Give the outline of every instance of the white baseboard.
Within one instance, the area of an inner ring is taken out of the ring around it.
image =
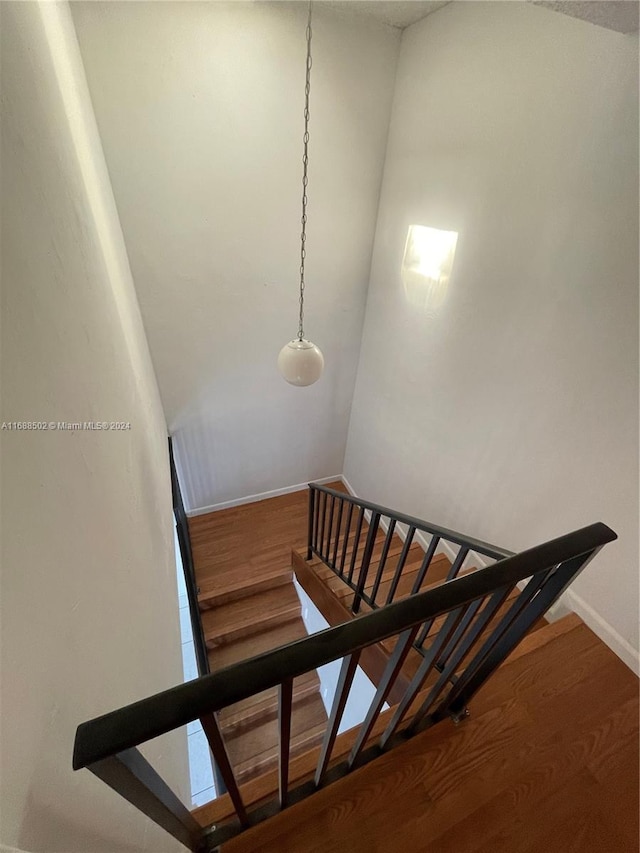
[[[556,604],[554,608],[559,605],[575,612],[594,633],[633,671],[635,675],[640,676],[640,653],[626,640],[599,614],[577,593],[569,589]]]
[[[355,491],[343,473],[339,478],[342,482],[351,496],[358,497]]]
[[[187,512],[187,517],[193,517],[239,506],[272,498],[299,491],[305,490],[309,487],[307,482],[273,490],[211,505],[194,509]],[[308,481],[322,484],[342,480],[344,481],[341,475],[335,475],[328,477],[315,479]]]

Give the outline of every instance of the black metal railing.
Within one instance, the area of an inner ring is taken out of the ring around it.
[[[447,580],[437,586],[383,606],[343,624],[163,692],[78,726],[73,759],[73,769],[87,768],[193,851],[211,851],[233,836],[336,779],[447,716],[457,719],[465,715],[467,703],[602,546],[616,538],[616,534],[603,524],[597,523],[495,563],[481,570]],[[227,787],[237,817],[219,825],[202,828],[138,751],[137,746],[199,718]],[[279,792],[270,803],[251,808],[244,802],[215,713],[235,703],[274,687],[279,691]],[[324,739],[319,749],[314,777],[293,787],[289,784],[292,680],[323,665],[342,658],[342,667]],[[330,765],[339,725],[362,650],[393,637],[398,639],[348,758]],[[379,740],[371,743],[370,734],[417,636],[427,623],[438,627],[430,632],[423,659]],[[418,521],[414,526],[426,527],[466,547],[469,539]],[[416,701],[421,702],[417,712],[407,714]]]
[[[202,676],[208,674],[210,670],[208,660],[207,650],[198,601],[198,588],[195,573],[188,523],[181,492],[174,458],[172,437],[168,437],[173,507],[178,542],[185,581],[198,674]]]
[[[512,552],[379,505],[312,482],[309,486],[309,503],[307,559],[317,556],[354,591],[351,611],[357,614],[363,601],[372,609],[392,603],[398,594],[412,546],[420,539],[424,552],[419,568],[411,573],[411,586],[402,592],[413,595],[419,592],[429,580],[429,572],[437,552],[448,546],[449,553],[455,554],[446,580],[457,578],[469,557],[475,555],[495,561],[514,556]],[[398,533],[404,541],[395,561],[390,558],[393,541],[398,539]],[[421,647],[428,633],[428,625],[414,641],[416,648]]]
[[[198,600],[199,590],[196,579],[188,522],[181,491],[175,463],[172,439],[170,435],[168,439],[173,508],[177,535],[187,594],[189,612],[198,676],[208,675],[210,671],[207,648]],[[217,795],[226,793],[226,786],[216,761],[212,758],[212,769]]]

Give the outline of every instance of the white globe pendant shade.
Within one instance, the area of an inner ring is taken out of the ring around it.
[[[285,380],[289,383],[296,386],[307,386],[316,382],[322,374],[324,366],[324,360],[321,350],[313,343],[305,339],[296,339],[287,343],[281,350],[278,357],[278,369]]]

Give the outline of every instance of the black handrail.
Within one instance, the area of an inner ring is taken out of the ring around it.
[[[172,437],[168,438],[173,506],[176,528],[187,594],[197,667],[200,676],[210,673],[207,650],[198,601],[198,590],[192,553],[188,523],[181,492],[174,458]]]
[[[310,483],[309,488],[333,497],[381,516],[387,516],[397,522],[441,538],[497,560],[513,556],[513,552],[463,534],[439,526],[418,518],[398,512],[390,508],[338,491],[317,483]]]
[[[559,566],[578,557],[583,561],[572,569],[572,575],[557,588],[553,587],[554,599],[559,596],[590,557],[605,544],[616,539],[617,535],[603,523],[596,523],[500,561],[482,570],[444,583],[438,587],[386,606],[348,622],[154,695],[84,723],[77,729],[73,760],[74,769],[87,767],[277,685],[432,619],[542,572],[552,576]]]

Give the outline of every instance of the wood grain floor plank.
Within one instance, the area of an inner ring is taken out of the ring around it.
[[[555,634],[548,644],[533,643],[530,651],[503,666],[486,689],[482,704],[472,706],[472,718],[458,727],[443,722],[314,797],[224,846],[224,853],[334,850],[449,853],[550,853],[612,851],[627,853],[639,850],[629,807],[637,789],[637,745],[638,711],[637,680],[583,625],[560,634],[552,625],[544,627]],[[630,791],[619,811],[612,808],[602,785],[614,775],[619,779],[619,791]]]

